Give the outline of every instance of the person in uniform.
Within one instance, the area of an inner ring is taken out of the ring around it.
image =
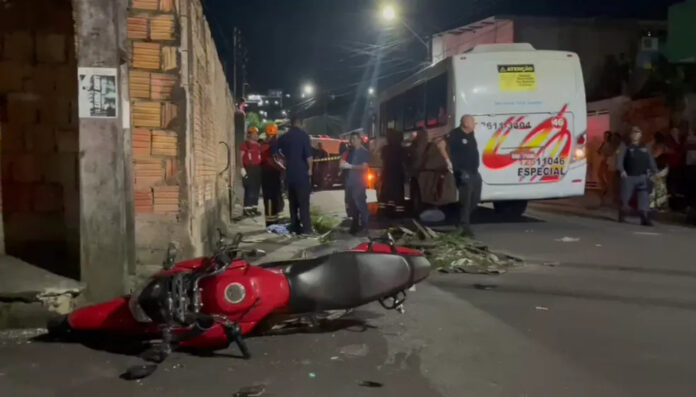
[[[460,120],[460,126],[452,130],[446,138],[446,145],[438,146],[446,160],[448,171],[453,174],[458,189],[460,212],[458,223],[462,236],[474,237],[470,225],[470,218],[473,211],[477,207],[480,200],[482,181],[479,172],[480,157],[474,133],[475,125],[475,118],[470,115],[463,115]]]
[[[278,129],[275,124],[271,124],[266,127],[266,141],[261,147],[262,168],[261,173],[261,179],[263,198],[265,222],[267,227],[277,223],[279,219],[279,214],[283,208],[282,183],[282,173],[284,166],[273,153],[277,153],[277,141]]]
[[[624,222],[626,215],[630,209],[629,203],[634,194],[637,196],[637,203],[642,225],[647,226],[652,226],[649,216],[649,208],[650,178],[658,172],[656,164],[649,148],[641,143],[642,131],[635,125],[630,132],[630,144],[622,144],[619,150],[616,167],[620,174],[621,182],[620,188],[621,206],[619,210],[619,222]]]
[[[381,157],[383,166],[382,170],[380,191],[379,194],[379,208],[381,213],[393,216],[402,216],[405,211],[405,195],[404,186],[406,182],[405,169],[406,157],[406,153],[402,145],[403,138],[403,134],[390,128],[387,132],[387,143],[382,149]]]
[[[241,172],[243,180],[244,192],[243,212],[245,216],[254,216],[259,215],[258,206],[258,202],[261,185],[261,148],[258,142],[258,127],[250,126],[247,131],[247,139],[241,146],[242,167]]]
[[[301,120],[296,116],[292,116],[290,120],[290,127],[287,132],[278,139],[277,148],[278,153],[284,157],[286,169],[286,184],[288,195],[291,223],[290,228],[292,232],[299,234],[312,234],[312,228],[310,209],[311,180],[313,160],[312,148],[309,136],[301,127]]]
[[[345,186],[349,209],[348,211],[352,218],[350,233],[354,235],[366,235],[368,226],[369,216],[366,193],[367,183],[366,176],[369,166],[369,153],[363,146],[360,134],[356,132],[351,134],[349,141],[352,149],[346,160],[342,159],[340,162],[340,168],[347,171]]]

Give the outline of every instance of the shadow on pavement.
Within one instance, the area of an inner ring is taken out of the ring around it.
[[[479,206],[472,215],[471,221],[474,225],[478,224],[533,223],[543,223],[543,220],[529,216],[523,216],[514,218],[506,217],[497,213],[491,208]],[[370,219],[370,229],[375,229],[380,230],[394,227],[403,226],[413,230],[412,213],[400,218],[391,218],[373,214]],[[445,215],[444,221],[435,223],[424,222],[419,220],[422,225],[437,229],[444,231],[454,227],[459,216],[459,209],[457,205],[449,205],[441,208]],[[347,227],[351,223],[346,221],[342,224]]]

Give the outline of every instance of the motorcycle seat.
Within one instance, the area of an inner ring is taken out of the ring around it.
[[[409,288],[414,283],[414,269],[401,255],[367,252],[341,252],[310,259],[269,263],[261,266],[265,268],[281,268],[290,285],[290,295],[289,306],[294,313],[304,313],[325,310],[336,310],[352,308],[392,295],[399,291]]]

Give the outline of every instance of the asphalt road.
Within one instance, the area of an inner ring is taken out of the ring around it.
[[[231,396],[241,387],[257,384],[266,385],[265,396],[592,396],[695,396],[696,388],[696,230],[663,224],[651,229],[593,219],[532,211],[523,222],[503,223],[484,209],[475,228],[479,238],[493,247],[523,256],[529,263],[499,277],[436,273],[409,296],[405,314],[384,311],[377,304],[362,308],[354,315],[355,321],[336,324],[338,329],[317,333],[252,338],[247,341],[254,357],[249,362],[236,358],[234,348],[209,358],[176,352],[154,375],[140,382],[124,382],[117,377],[128,365],[139,362],[134,357],[91,349],[77,344],[52,344],[14,340],[0,340],[0,396],[157,396]],[[317,194],[314,199],[326,212],[341,207],[342,191]]]

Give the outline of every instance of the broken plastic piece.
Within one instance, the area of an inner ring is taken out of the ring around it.
[[[143,365],[136,365],[132,366],[124,373],[120,377],[126,380],[137,380],[145,378],[153,374],[157,368],[157,365],[153,364],[147,364]]]

